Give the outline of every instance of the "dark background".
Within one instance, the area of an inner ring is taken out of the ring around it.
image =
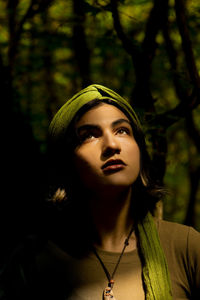
[[[161,180],[171,192],[163,203],[164,219],[190,225],[200,230],[200,89],[200,79],[198,70],[200,65],[200,5],[198,0],[194,1],[177,0],[173,1],[123,0],[119,1],[93,0],[0,0],[0,55],[1,129],[2,170],[1,206],[1,239],[3,252],[10,248],[27,234],[41,231],[45,217],[41,208],[44,201],[47,178],[46,144],[48,127],[51,119],[60,106],[76,92],[92,83],[102,84],[114,90],[129,100],[140,117],[147,135],[147,142],[152,159]]]

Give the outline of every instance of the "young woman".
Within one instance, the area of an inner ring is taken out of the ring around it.
[[[34,295],[34,299],[50,299],[83,300],[96,299],[137,300],[200,299],[200,234],[192,228],[182,225],[160,220],[153,216],[156,203],[161,199],[164,192],[157,184],[145,146],[145,142],[140,123],[134,111],[127,101],[108,88],[96,84],[88,87],[78,93],[63,105],[52,120],[49,133],[51,150],[50,157],[53,162],[52,181],[56,187],[55,192],[51,199],[53,203],[62,205],[56,217],[52,214],[51,225],[51,240],[46,243],[39,249],[34,257],[34,270],[30,285]]]

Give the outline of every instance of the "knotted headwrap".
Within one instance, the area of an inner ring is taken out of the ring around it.
[[[172,300],[171,287],[168,269],[164,253],[160,243],[160,241],[156,226],[152,216],[149,212],[144,219],[136,225],[136,230],[138,241],[139,251],[142,264],[142,271],[145,290],[145,300]],[[97,99],[99,100],[110,99],[115,102],[126,111],[127,111],[134,124],[140,128],[141,126],[136,114],[130,104],[123,98],[112,90],[100,85],[95,84],[87,87],[76,94],[62,106],[53,119],[50,125],[49,131],[51,138],[55,141],[64,135],[70,123],[81,107],[92,100]]]
[[[50,125],[49,132],[52,140],[56,140],[63,136],[70,123],[78,111],[86,104],[92,100],[96,99],[101,100],[109,99],[115,102],[120,106],[126,111],[127,111],[130,116],[135,124],[140,128],[140,123],[137,116],[132,107],[126,100],[119,95],[113,91],[101,85],[93,84],[82,90],[76,94],[61,107],[54,117]]]

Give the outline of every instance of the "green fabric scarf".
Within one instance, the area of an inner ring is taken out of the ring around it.
[[[145,289],[146,300],[172,300],[171,285],[167,264],[164,253],[160,243],[160,241],[155,222],[151,214],[148,213],[142,222],[138,223],[137,226],[138,243],[140,255],[141,257],[143,270],[142,271],[143,278]]]
[[[142,263],[142,271],[145,290],[146,300],[168,300],[172,299],[170,281],[165,256],[161,246],[157,230],[152,216],[149,212],[142,222],[138,223],[136,230],[137,231],[139,251]],[[50,125],[49,130],[50,137],[52,141],[56,141],[63,137],[67,128],[74,117],[81,107],[92,100],[97,99],[110,99],[115,102],[121,107],[127,111],[136,126],[141,127],[140,123],[131,105],[123,98],[112,90],[100,85],[95,84],[87,87],[75,95],[62,106],[53,119]]]
[[[133,121],[137,126],[141,127],[137,116],[130,104],[123,98],[119,95],[113,91],[105,87],[100,85],[95,84],[89,86],[73,96],[73,97],[64,104],[56,114],[53,119],[50,125],[49,129],[49,133],[52,140],[57,140],[65,134],[67,128],[74,117],[81,107],[87,103],[94,99],[99,99],[101,100],[110,99],[115,102],[128,112]]]

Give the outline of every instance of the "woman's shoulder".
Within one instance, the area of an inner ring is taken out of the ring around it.
[[[0,270],[0,299],[10,300],[15,299],[22,299],[20,300],[29,299],[29,300],[36,299],[53,299],[53,295],[48,292],[53,290],[49,288],[55,286],[55,280],[59,280],[58,273],[58,269],[63,270],[62,266],[64,266],[63,262],[69,259],[67,254],[51,241],[43,237],[36,235],[27,236],[14,247]],[[54,274],[54,277],[50,277]]]
[[[178,223],[164,220],[157,220],[158,231],[161,237],[164,235],[167,238],[171,238],[169,239],[173,241],[181,240],[189,242],[193,242],[193,240],[196,240],[196,243],[199,239],[200,241],[200,232],[193,228],[193,227]]]
[[[54,241],[50,240],[48,240],[45,245],[41,250],[41,251],[37,253],[36,258],[36,263],[38,271],[42,273],[50,268],[54,270],[56,270],[58,268],[62,269],[62,268],[65,264],[65,267],[70,260],[71,260],[71,256],[63,249],[57,245]]]
[[[183,275],[184,271],[191,278],[191,282],[196,282],[196,286],[200,286],[199,284],[200,280],[200,232],[194,229],[193,227],[163,220],[159,220],[158,223],[158,232],[160,237],[160,241],[171,269],[175,269],[176,268],[180,270]]]
[[[172,222],[164,220],[157,220],[158,232],[162,243],[172,247],[185,249],[188,251],[197,251],[198,255],[200,255],[200,232],[199,232],[192,227],[174,222]]]
[[[0,298],[2,294],[4,299],[32,299],[40,298],[36,296],[35,281],[36,276],[37,278],[37,273],[35,259],[37,255],[43,248],[46,242],[39,236],[34,235],[30,235],[25,237],[18,243],[12,247],[7,256],[1,269],[0,276]],[[34,283],[34,289],[33,285]]]
[[[196,230],[193,227],[163,220],[158,220],[158,231],[160,238],[161,244],[165,253],[169,269],[171,276],[172,284],[174,291],[175,295],[182,295],[183,291],[180,287],[184,286],[184,294],[187,290],[188,295],[192,295],[189,299],[200,299],[200,245],[200,233]],[[198,295],[198,298],[195,297]]]

